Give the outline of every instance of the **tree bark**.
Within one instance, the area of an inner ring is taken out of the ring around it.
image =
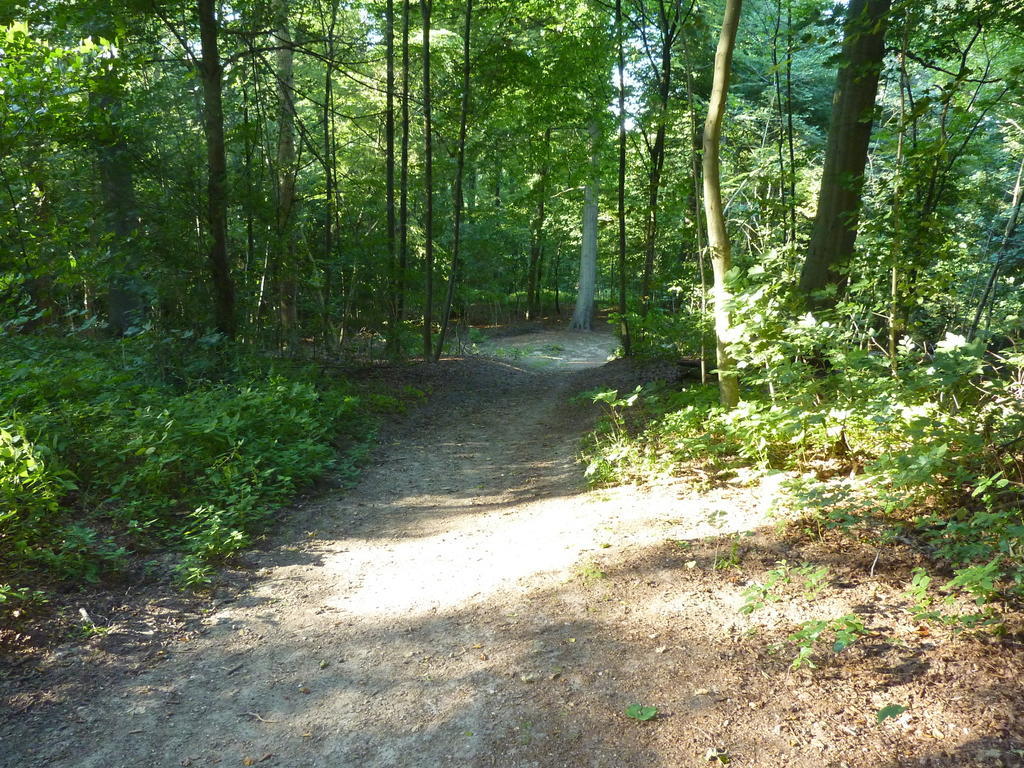
[[[540,315],[541,274],[546,213],[548,178],[550,163],[550,154],[549,150],[551,133],[551,127],[545,130],[542,149],[544,157],[537,186],[537,210],[531,226],[531,245],[527,279],[527,320]]]
[[[395,117],[394,100],[395,78],[394,43],[394,0],[386,0],[385,9],[386,100],[385,115],[385,186],[387,260],[389,276],[386,301],[389,311],[388,345],[393,354],[397,351],[399,343],[399,318],[397,297],[399,280],[396,230],[395,187]]]
[[[789,241],[796,243],[796,180],[795,147],[793,116],[792,69],[792,61],[794,53],[793,42],[792,9],[792,0],[787,0],[787,44],[786,81],[787,141],[789,157],[789,216],[790,226]]]
[[[622,15],[622,0],[616,0],[615,11],[615,20],[617,39],[617,57],[618,101],[617,106],[618,140],[617,214],[618,228],[618,313],[620,317],[620,336],[623,346],[624,356],[629,357],[632,353],[632,342],[627,314],[627,247],[625,202],[627,138],[625,104],[625,40]]]
[[[856,240],[864,172],[866,164],[879,76],[884,57],[884,39],[890,0],[851,0],[847,12],[841,63],[837,74],[828,142],[815,222],[800,280],[799,288],[809,309],[827,308],[835,303],[835,294],[825,297],[818,294],[828,285],[842,282],[841,270],[852,256]]]
[[[279,320],[286,347],[293,352],[298,342],[297,283],[294,276],[296,271],[293,231],[293,210],[295,199],[296,169],[294,85],[294,53],[289,24],[289,0],[275,0],[275,28],[278,139],[277,154],[277,196],[276,229],[278,251],[275,266],[279,306]]]
[[[470,93],[471,62],[470,58],[473,0],[466,0],[463,36],[463,50],[462,87],[456,173],[454,188],[454,209],[453,240],[451,264],[441,326],[435,353],[435,360],[440,360],[449,323],[455,288],[461,269],[460,253],[462,220],[464,205],[463,185],[465,161],[465,152]]]
[[[590,176],[585,187],[583,208],[580,271],[577,299],[570,325],[570,329],[591,330],[596,287],[597,261],[598,192],[599,176],[597,149],[599,128],[596,122],[590,124],[591,149]]]
[[[422,336],[424,360],[432,360],[432,339],[433,263],[433,164],[430,59],[430,35],[432,0],[421,0],[422,32],[422,62],[424,137],[424,181],[425,203],[424,219],[425,257],[425,287]]]
[[[1024,198],[1022,183],[1024,179],[1024,158],[1022,158],[1012,193],[1010,211],[999,247],[996,252],[996,258],[991,269],[981,300],[978,306],[970,328],[968,339],[973,340],[976,336],[982,315],[991,295],[1006,252],[1015,233],[1019,219],[1022,202]]]
[[[691,172],[693,188],[693,211],[697,253],[697,262],[700,285],[700,297],[699,301],[700,313],[700,361],[701,383],[707,384],[706,337],[703,326],[704,320],[707,316],[707,286],[705,260],[705,241],[701,218],[702,199],[701,190],[702,185],[701,152],[702,138],[698,124],[689,53],[688,49],[684,46],[684,54],[688,109],[690,118],[691,152]]]
[[[665,0],[659,0],[658,24],[661,38],[660,63],[658,70],[658,115],[654,144],[649,144],[649,160],[650,164],[647,208],[645,226],[644,265],[641,282],[641,308],[645,313],[651,309],[654,271],[656,258],[658,223],[657,217],[661,182],[665,159],[665,149],[669,101],[671,89],[672,48],[679,31],[681,10],[679,0],[672,0],[672,11],[671,16],[665,8]]]
[[[335,33],[339,8],[339,0],[332,0],[330,18],[325,30],[326,54],[324,80],[324,100],[321,117],[323,125],[324,143],[323,160],[325,191],[324,268],[322,329],[325,339],[333,340],[336,336],[331,321],[331,308],[334,292],[333,269],[335,233],[338,227],[337,214],[336,142],[333,112],[334,91],[333,76],[335,65]]]
[[[230,271],[227,236],[227,180],[222,93],[222,68],[218,47],[218,27],[215,10],[216,0],[197,0],[201,47],[201,57],[198,68],[202,83],[204,102],[204,130],[207,152],[208,182],[208,223],[212,240],[208,254],[208,260],[214,295],[214,317],[217,330],[229,338],[234,338],[236,331],[234,287]]]
[[[725,111],[733,53],[741,11],[742,0],[726,0],[723,22],[715,58],[713,84],[704,131],[703,181],[708,240],[714,277],[713,291],[718,375],[721,404],[729,409],[735,407],[739,401],[738,379],[734,361],[728,348],[732,330],[728,303],[730,298],[726,280],[727,273],[731,267],[731,249],[725,226],[721,192],[719,151],[722,124]]]
[[[110,236],[109,249],[112,259],[107,291],[107,305],[110,328],[115,335],[122,336],[131,328],[142,321],[145,305],[141,282],[137,274],[138,261],[132,239],[141,224],[135,195],[134,180],[127,143],[119,119],[123,89],[116,70],[112,66],[97,78],[91,97],[91,102],[96,111],[99,130],[96,143],[101,192],[104,206],[105,227]],[[107,33],[104,37],[112,38],[113,34]]]
[[[408,262],[408,183],[410,128],[409,107],[410,85],[410,54],[409,45],[410,11],[410,0],[403,0],[402,11],[402,78],[401,123],[402,129],[400,166],[398,279],[396,289],[396,314],[399,324],[405,321],[405,302]]]

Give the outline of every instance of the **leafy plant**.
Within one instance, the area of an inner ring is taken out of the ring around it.
[[[625,713],[627,717],[641,722],[648,721],[656,717],[658,713],[657,708],[653,706],[636,704],[632,704],[626,708]]]
[[[809,600],[816,599],[827,585],[827,579],[829,572],[828,566],[814,566],[810,564],[804,564],[795,569],[797,574],[802,578],[802,585],[804,597]]]
[[[784,559],[778,563],[776,568],[768,571],[765,583],[756,582],[752,583],[742,592],[744,603],[739,610],[741,614],[750,614],[765,607],[769,603],[779,601],[781,597],[776,591],[777,586],[790,583],[790,568]]]
[[[740,538],[738,534],[733,534],[729,539],[729,550],[727,554],[719,555],[717,552],[713,563],[713,568],[717,570],[726,570],[732,568],[738,568],[741,562],[740,543]]]
[[[817,668],[813,658],[817,644],[827,632],[833,634],[832,653],[839,654],[868,632],[859,617],[853,613],[833,620],[808,620],[801,624],[799,629],[790,635],[789,640],[797,645],[798,651],[791,664],[793,670],[804,666]]]
[[[876,721],[879,725],[887,719],[895,718],[907,711],[908,707],[901,705],[889,705],[879,710],[876,714]]]
[[[96,581],[121,569],[130,553],[169,548],[180,552],[184,559],[176,571],[178,582],[191,586],[206,584],[211,572],[207,565],[233,556],[271,523],[273,511],[289,501],[297,491],[333,467],[343,477],[352,477],[373,433],[374,413],[401,407],[393,396],[359,394],[343,380],[333,379],[318,387],[314,368],[254,360],[216,340],[198,346],[195,339],[134,337],[115,342],[11,337],[0,342],[0,409],[9,415],[0,428],[0,577],[7,579],[34,569],[70,581]],[[170,370],[166,362],[184,358]]]

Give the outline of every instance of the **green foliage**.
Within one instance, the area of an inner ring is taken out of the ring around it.
[[[272,521],[272,513],[328,469],[350,477],[374,428],[371,410],[396,410],[401,402],[387,395],[362,396],[344,381],[327,380],[312,367],[248,358],[218,342],[203,348],[190,339],[158,338],[106,342],[71,339],[8,339],[0,347],[0,406],[7,422],[0,430],[0,546],[4,577],[15,577],[20,569],[39,569],[62,579],[95,581],[122,568],[129,552],[172,548],[183,553],[175,572],[181,582],[194,587],[209,579],[208,563],[224,560],[245,547]],[[167,364],[188,357],[188,364]]]
[[[901,705],[889,705],[879,710],[876,714],[876,721],[879,725],[887,719],[888,719],[897,717],[907,711],[908,707]]]
[[[786,262],[781,252],[768,259],[778,270],[759,268],[732,274],[737,339],[733,346],[746,388],[743,401],[732,411],[718,407],[713,391],[696,388],[677,393],[641,392],[628,403],[619,398],[603,399],[609,413],[587,448],[590,477],[603,482],[620,481],[653,471],[717,473],[741,463],[800,473],[788,484],[784,505],[799,515],[807,529],[819,535],[832,527],[884,543],[900,533],[915,535],[973,581],[951,585],[986,603],[998,598],[1002,590],[1024,594],[1024,564],[1020,552],[1024,523],[1020,478],[1024,463],[1020,436],[1024,431],[1024,355],[1002,354],[994,370],[986,364],[983,344],[949,333],[930,346],[904,339],[892,360],[880,351],[877,328],[805,314],[787,322],[787,294],[776,278]],[[832,318],[850,317],[855,308],[841,305]],[[818,576],[808,573],[808,591],[817,591]],[[627,408],[642,418],[624,419]]]
[[[789,565],[784,559],[777,563],[777,567],[768,571],[764,582],[752,582],[743,592],[744,602],[739,611],[743,614],[750,614],[766,606],[782,599],[782,589],[792,584],[795,576],[799,577],[799,583],[802,597],[809,601],[815,600],[828,584],[827,579],[830,570],[825,566],[816,566],[807,563],[795,568]]]
[[[816,664],[813,658],[818,643],[831,633],[833,640],[831,649],[834,654],[839,654],[868,632],[859,617],[853,613],[831,620],[810,620],[803,622],[798,630],[789,636],[789,640],[796,644],[798,651],[791,664],[792,670],[805,666],[816,669]]]
[[[699,312],[692,312],[685,307],[673,312],[663,309],[654,309],[644,315],[632,312],[625,315],[632,337],[631,355],[638,359],[662,359],[675,361],[683,357],[698,357],[702,348],[702,340],[713,347],[710,321],[710,317],[701,318]],[[608,321],[617,325],[622,321],[622,315],[610,313]]]
[[[648,706],[637,704],[632,704],[626,708],[625,713],[627,717],[641,722],[650,720],[657,716],[658,712],[657,708],[653,706]]]
[[[740,610],[741,614],[750,614],[764,607],[769,603],[776,602],[782,598],[775,589],[790,582],[791,578],[789,566],[784,559],[777,564],[777,568],[769,570],[764,583],[753,582],[743,591],[744,603]]]

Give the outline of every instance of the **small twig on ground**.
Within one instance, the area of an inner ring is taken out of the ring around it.
[[[270,724],[278,723],[281,721],[273,720],[268,720],[262,717],[259,713],[253,712],[246,712],[241,714],[244,716],[248,716],[254,718],[260,722]]]

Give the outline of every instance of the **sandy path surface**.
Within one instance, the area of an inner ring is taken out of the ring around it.
[[[547,331],[496,340],[492,349],[504,359],[443,361],[445,390],[389,432],[356,489],[330,493],[300,508],[276,547],[248,556],[257,577],[238,597],[215,605],[185,627],[175,643],[130,664],[105,656],[101,646],[59,650],[52,663],[77,668],[76,684],[55,685],[0,726],[0,765],[81,768],[238,765],[386,768],[403,766],[594,767],[707,765],[708,748],[726,749],[735,765],[785,766],[903,765],[887,760],[893,741],[872,735],[863,724],[874,710],[844,714],[855,703],[822,695],[818,703],[802,677],[771,679],[780,666],[742,647],[752,624],[737,613],[743,582],[715,571],[707,553],[681,551],[666,542],[757,528],[765,522],[771,485],[698,494],[670,485],[646,492],[631,488],[587,492],[575,455],[579,438],[593,420],[592,409],[570,402],[571,392],[594,382],[615,340],[605,335]],[[632,703],[656,704],[662,716],[648,724],[630,721],[622,713]],[[860,738],[872,748],[849,752]]]

